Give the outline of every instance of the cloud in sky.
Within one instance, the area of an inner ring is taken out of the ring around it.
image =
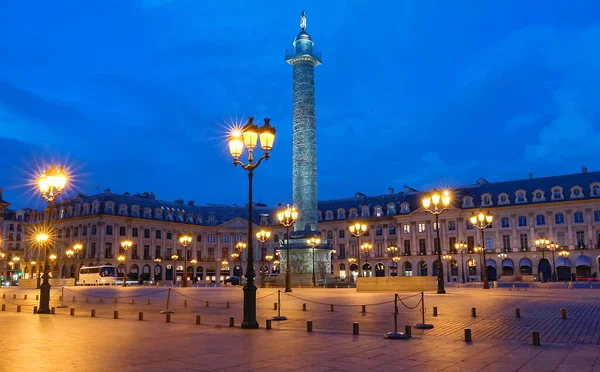
[[[522,178],[529,172],[539,175],[576,172],[585,163],[591,170],[600,169],[600,113],[596,102],[600,92],[600,16],[600,5],[591,2],[565,5],[536,1],[521,3],[424,2],[306,1],[302,3],[261,1],[216,1],[160,0],[81,2],[72,0],[60,8],[45,2],[33,9],[21,2],[7,2],[0,17],[0,32],[11,37],[0,39],[0,50],[7,52],[0,60],[0,146],[3,152],[0,181],[17,206],[29,203],[19,192],[17,170],[43,157],[69,158],[86,168],[82,191],[90,193],[109,188],[116,192],[153,190],[162,199],[192,199],[203,202],[245,203],[246,175],[231,166],[223,141],[223,125],[232,118],[270,116],[278,132],[273,157],[258,170],[256,180],[257,197],[270,205],[291,200],[291,156],[292,70],[282,59],[298,30],[298,12],[307,10],[309,31],[324,56],[324,64],[316,68],[319,194],[324,199],[352,196],[357,190],[368,194],[385,193],[390,186],[400,190],[404,183],[417,188],[471,184],[481,176],[491,181]]]

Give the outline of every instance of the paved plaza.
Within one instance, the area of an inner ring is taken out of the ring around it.
[[[600,371],[598,358],[600,338],[600,291],[593,289],[510,289],[449,288],[447,295],[425,294],[426,322],[435,325],[431,330],[412,330],[413,338],[408,340],[385,340],[383,334],[393,330],[394,293],[358,293],[353,289],[296,289],[290,294],[281,293],[281,314],[289,318],[285,322],[273,322],[273,330],[265,330],[265,321],[278,313],[273,307],[277,299],[277,289],[258,289],[258,314],[260,330],[243,330],[239,328],[242,317],[242,291],[238,288],[174,288],[170,292],[171,323],[159,312],[166,309],[167,288],[78,288],[52,289],[54,307],[64,303],[68,308],[56,308],[56,315],[32,315],[37,291],[11,288],[0,289],[6,310],[1,312],[3,360],[0,371],[13,369],[42,370],[49,364],[57,370],[112,370],[141,371],[177,370],[216,371],[285,370],[336,371],[372,370],[525,371],[529,370]],[[400,328],[421,321],[420,305],[411,310],[400,303],[398,317]],[[420,293],[398,293],[408,307],[417,305],[421,297]],[[531,331],[540,331],[542,346],[531,345]],[[463,339],[463,328],[472,329],[473,342],[467,344]],[[306,320],[313,320],[314,333],[306,333]],[[352,322],[359,322],[360,332],[358,336],[352,334]],[[560,309],[566,309],[568,319],[560,319]],[[229,328],[229,317],[234,317],[235,327]],[[477,317],[471,317],[471,307],[476,307]],[[514,318],[517,306],[521,312],[521,318]],[[195,324],[197,314],[201,315],[201,325]],[[138,321],[139,312],[144,312],[144,321]],[[439,315],[432,317],[434,305]],[[93,308],[97,317],[89,316]],[[366,305],[366,313],[362,313],[362,305]],[[113,319],[117,309],[119,319]],[[76,315],[69,315],[72,307]]]

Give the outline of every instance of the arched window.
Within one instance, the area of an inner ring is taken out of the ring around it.
[[[407,276],[412,276],[413,274],[412,270],[412,266],[411,262],[407,262],[409,261],[405,262],[404,263],[404,275]]]

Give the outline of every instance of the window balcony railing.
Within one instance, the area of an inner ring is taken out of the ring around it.
[[[504,253],[509,253],[513,252],[513,248],[507,247],[509,248],[502,248],[501,252],[502,251]]]

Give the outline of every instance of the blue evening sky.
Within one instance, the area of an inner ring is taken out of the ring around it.
[[[348,197],[359,191],[368,194],[386,193],[389,186],[399,190],[406,184],[418,189],[472,184],[480,177],[495,181],[559,174],[580,172],[581,165],[600,170],[600,4],[596,1],[372,1],[344,0],[296,1],[160,0],[50,1],[4,0],[0,10],[0,184],[5,190],[4,197],[16,207],[40,206],[24,184],[30,169],[49,158],[67,162],[77,169],[77,191],[91,194],[109,188],[115,193],[152,191],[162,200],[182,199],[203,203],[247,203],[247,174],[231,165],[224,140],[224,126],[231,118],[270,117],[278,132],[272,157],[255,175],[255,201],[291,203],[292,68],[282,60],[299,29],[299,12],[307,11],[307,29],[323,56],[323,65],[316,68],[319,192],[320,200]]]

